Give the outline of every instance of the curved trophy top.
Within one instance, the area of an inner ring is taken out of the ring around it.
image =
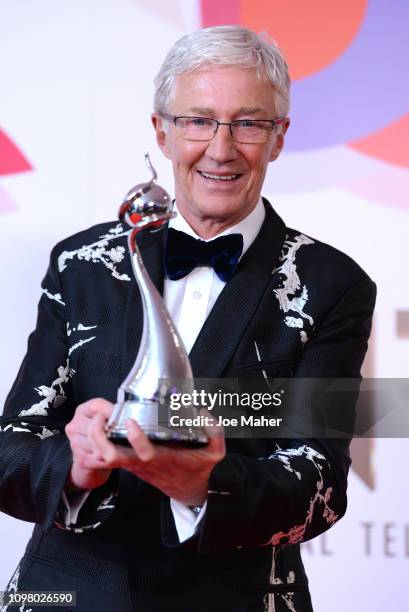
[[[172,202],[170,196],[163,188],[156,184],[157,177],[157,173],[150,160],[149,153],[145,153],[145,159],[146,163],[152,174],[152,178],[149,182],[136,185],[127,193],[119,211],[119,219],[134,229],[158,229],[168,220],[176,215],[172,211]]]

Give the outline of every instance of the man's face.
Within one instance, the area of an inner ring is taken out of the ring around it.
[[[274,129],[268,142],[263,144],[248,144],[238,143],[233,140],[228,126],[219,126],[217,133],[210,141],[191,141],[184,138],[181,130],[173,124],[163,127],[164,120],[154,114],[152,119],[156,130],[158,143],[165,156],[172,161],[175,180],[175,195],[179,211],[201,236],[207,237],[238,222],[251,212],[259,198],[268,163],[277,158],[284,144],[284,135],[287,125],[281,133]],[[177,116],[199,116],[215,118],[223,123],[238,119],[274,119],[276,115],[272,86],[258,78],[253,70],[236,67],[210,67],[189,74],[177,76],[174,92],[168,113]],[[235,177],[230,180],[215,177]]]

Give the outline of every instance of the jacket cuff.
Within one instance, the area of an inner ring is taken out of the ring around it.
[[[118,493],[118,477],[117,470],[113,470],[107,482],[102,486],[89,491],[85,499],[76,500],[80,502],[80,508],[77,507],[78,512],[72,514],[70,504],[62,490],[61,496],[54,521],[54,526],[67,531],[71,531],[75,533],[81,533],[95,529],[110,518],[115,510]]]

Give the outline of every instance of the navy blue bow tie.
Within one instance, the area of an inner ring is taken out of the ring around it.
[[[166,273],[169,279],[174,280],[181,279],[198,266],[212,267],[217,275],[222,281],[227,282],[232,278],[237,267],[239,259],[243,249],[243,238],[241,234],[233,234],[222,236],[207,242],[192,237],[181,231],[169,227],[165,256],[165,263]]]

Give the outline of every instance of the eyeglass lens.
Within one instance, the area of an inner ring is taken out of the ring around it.
[[[229,126],[232,137],[235,141],[245,143],[263,143],[267,141],[273,129],[273,123],[266,121],[253,121],[238,121],[232,122]],[[205,118],[187,118],[181,117],[176,119],[176,125],[182,129],[184,138],[195,140],[211,140],[217,132],[220,124],[217,120]]]

